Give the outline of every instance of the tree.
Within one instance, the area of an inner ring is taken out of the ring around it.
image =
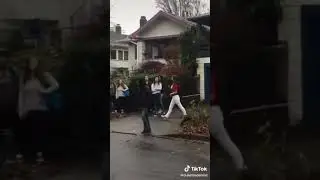
[[[208,5],[204,0],[155,0],[156,6],[158,8],[168,13],[178,16],[184,17],[184,18],[188,17],[195,16],[203,14],[203,12],[209,12]]]

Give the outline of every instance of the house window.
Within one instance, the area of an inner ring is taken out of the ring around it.
[[[128,51],[124,51],[124,60],[128,60]]]
[[[123,51],[119,50],[118,51],[118,60],[123,60]]]
[[[116,50],[111,50],[111,59],[115,60],[116,58],[117,60],[117,55]]]

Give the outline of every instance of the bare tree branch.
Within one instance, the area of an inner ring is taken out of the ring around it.
[[[156,6],[158,8],[168,13],[179,16],[184,17],[196,16],[204,13],[209,12],[208,4],[207,4],[205,0],[155,0]]]

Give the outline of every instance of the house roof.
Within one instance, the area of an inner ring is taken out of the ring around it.
[[[153,25],[157,19],[161,17],[165,17],[179,24],[186,26],[186,27],[195,26],[198,24],[194,22],[193,22],[181,17],[173,15],[169,13],[167,13],[163,11],[160,11],[155,15],[144,25],[130,35],[129,36],[130,39],[133,39],[138,38],[138,34],[142,31],[149,27]],[[202,25],[209,31],[210,31],[210,27],[208,26]]]
[[[120,34],[114,31],[110,31],[110,41],[111,43],[116,42],[119,40],[124,39],[128,37],[128,35],[122,34]]]

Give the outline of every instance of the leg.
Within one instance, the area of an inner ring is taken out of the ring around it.
[[[175,100],[175,104],[177,104],[177,105],[182,112],[185,117],[187,114],[187,113],[180,100],[180,97],[177,95],[173,97],[174,102]]]
[[[163,99],[164,95],[162,92],[160,95],[160,102],[159,100],[160,103],[161,111],[164,111]]]
[[[243,170],[245,167],[245,165],[243,157],[240,151],[230,138],[223,124],[223,115],[221,110],[219,106],[214,106],[212,109],[212,114],[211,121],[209,127],[212,135],[218,142],[227,153],[231,156],[234,163],[238,171],[239,170]]]
[[[144,125],[142,133],[147,133],[151,132],[150,123],[148,117],[148,108],[143,108],[142,111],[142,115],[143,127]]]
[[[165,118],[169,118],[170,114],[171,115],[173,108],[175,104],[175,102],[173,98],[172,98],[170,103],[168,111],[164,116]]]

